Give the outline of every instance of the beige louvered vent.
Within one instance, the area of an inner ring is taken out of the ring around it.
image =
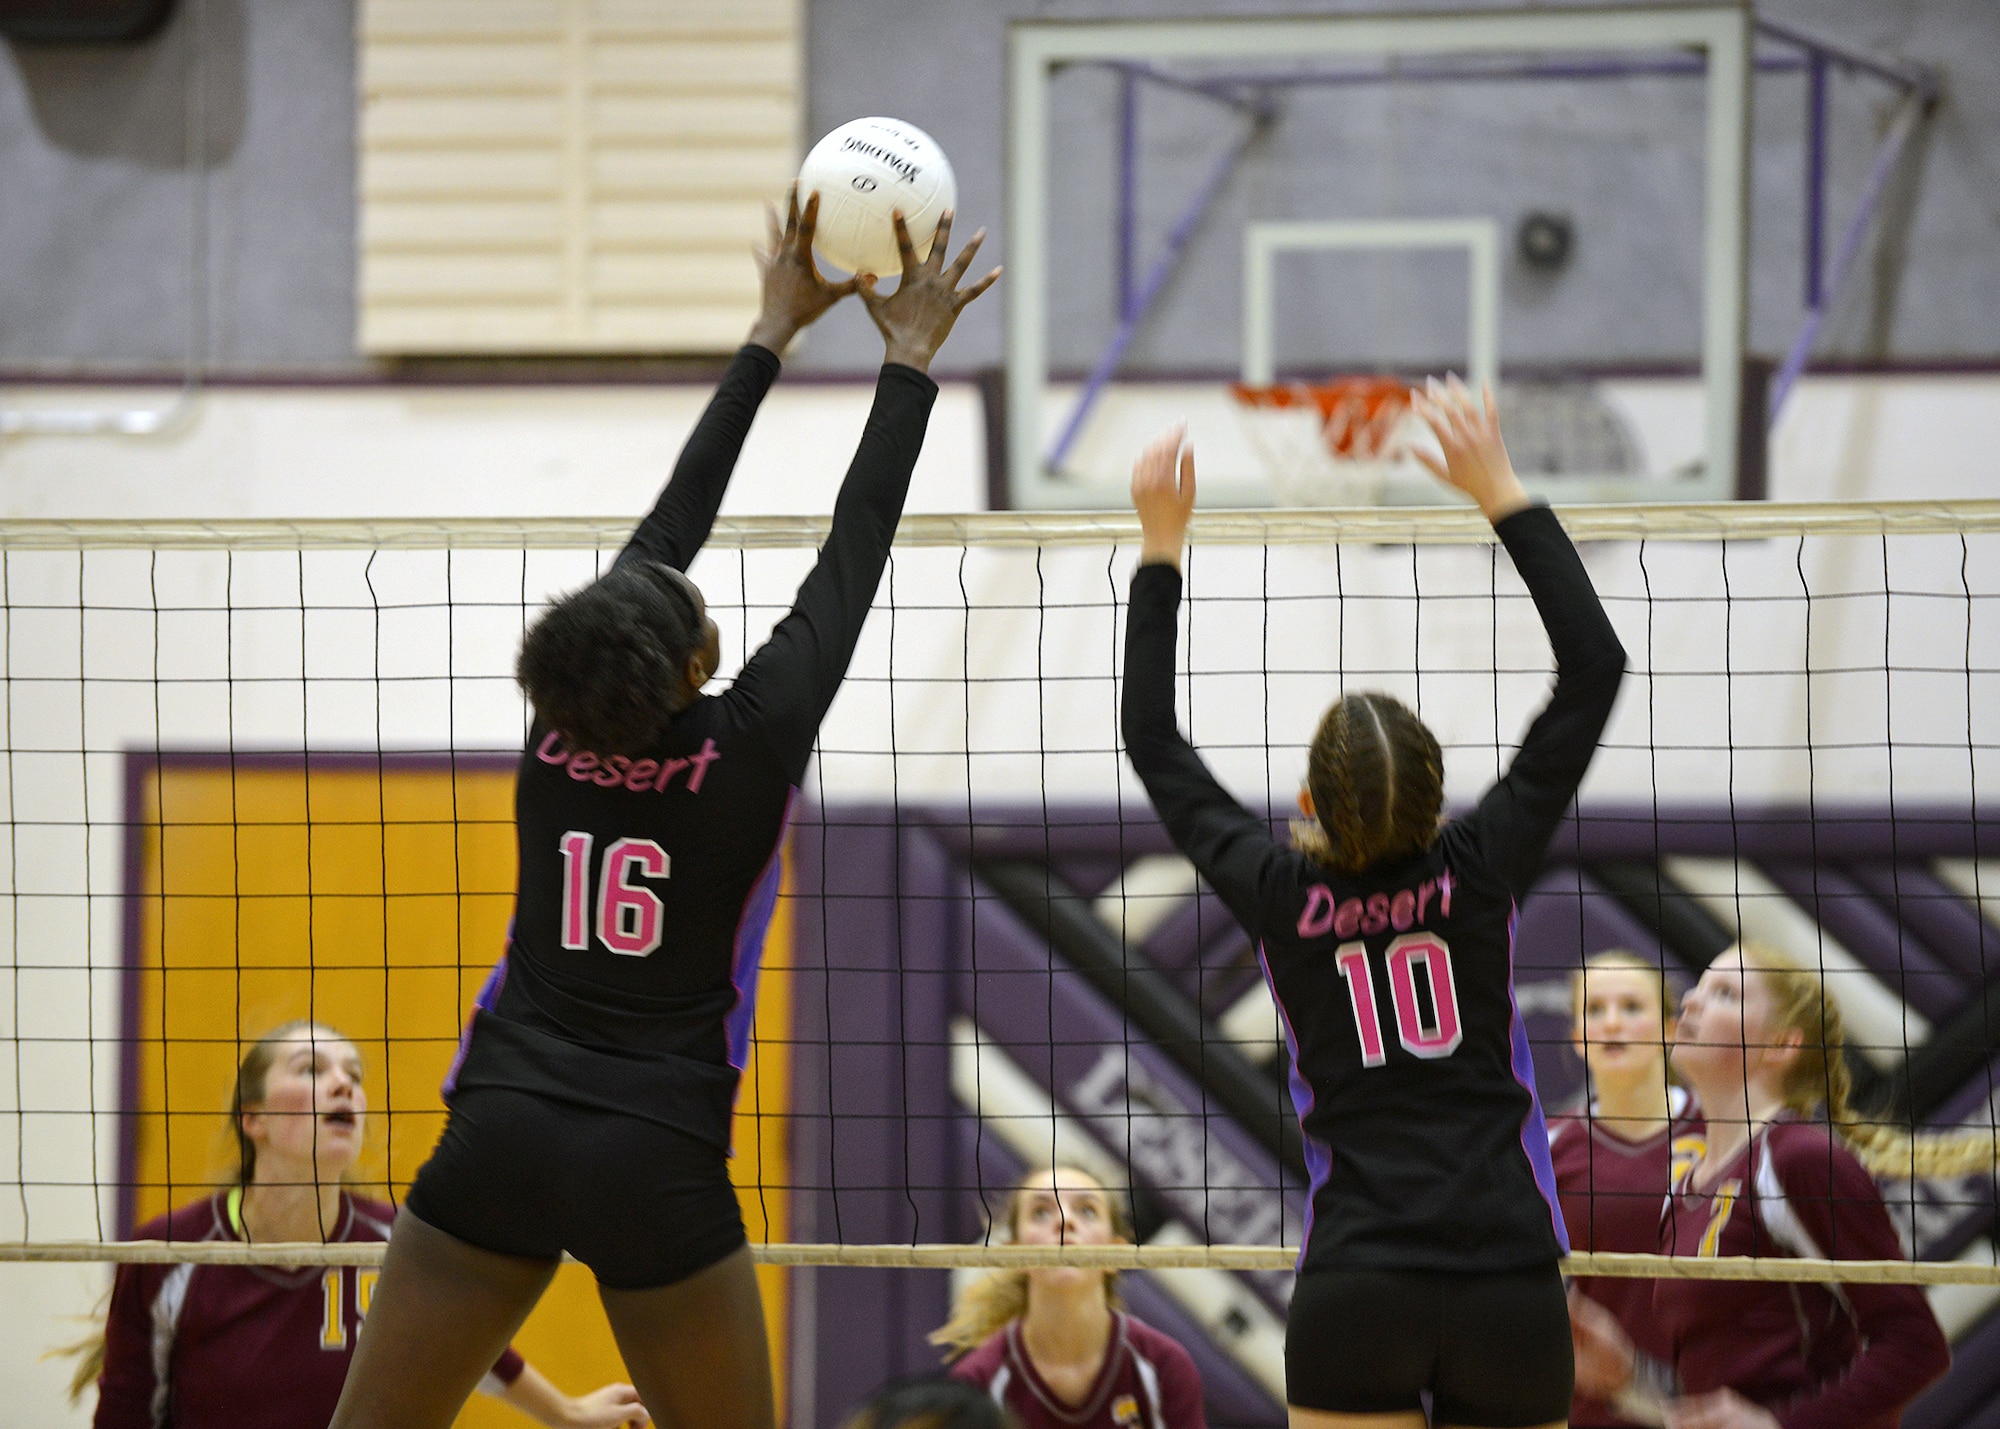
[[[717,352],[735,347],[755,312],[757,284],[748,249],[763,237],[762,208],[795,174],[802,103],[799,0],[363,0],[360,10],[360,343],[369,353]]]

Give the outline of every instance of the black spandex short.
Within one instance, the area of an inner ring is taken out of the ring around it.
[[[746,1244],[746,1235],[722,1151],[650,1120],[548,1100],[522,1091],[483,1087],[458,1090],[438,1145],[410,1188],[406,1205],[419,1219],[475,1247],[514,1256],[552,1260],[566,1251],[589,1266],[603,1286],[627,1291],[668,1286],[716,1263]]]
[[[1415,1271],[1327,1270],[1305,1272],[1297,1278],[1289,1314],[1286,1345],[1287,1396],[1299,1408],[1357,1414],[1419,1411],[1424,1392],[1432,1396],[1432,1423],[1520,1429],[1567,1420],[1572,1396],[1573,1356],[1564,1288],[1555,1265],[1525,1271],[1484,1274]]]

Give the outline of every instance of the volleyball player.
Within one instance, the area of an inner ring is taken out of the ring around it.
[[[95,1429],[324,1429],[332,1415],[378,1275],[371,1266],[283,1267],[184,1263],[118,1266],[104,1330],[77,1348],[84,1357],[71,1388],[73,1401],[96,1384]],[[190,1242],[379,1242],[388,1238],[393,1207],[355,1194],[343,1184],[362,1151],[368,1107],[360,1053],[346,1037],[323,1025],[292,1021],[254,1042],[241,1061],[232,1091],[230,1119],[237,1164],[229,1187],[141,1225],[135,1238]],[[632,1386],[614,1383],[582,1398],[567,1397],[509,1347],[498,1356],[480,1387],[546,1425],[604,1429],[647,1421]]]
[[[1590,1252],[1657,1253],[1662,1205],[1674,1179],[1673,1168],[1700,1153],[1700,1124],[1685,1089],[1670,1083],[1666,1049],[1673,1027],[1666,977],[1658,967],[1629,951],[1611,950],[1591,956],[1574,977],[1572,1046],[1586,1067],[1587,1103],[1583,1112],[1550,1118],[1549,1137],[1553,1168],[1572,1250]],[[1589,1313],[1574,1303],[1583,1296],[1610,1313],[1651,1366],[1665,1364],[1672,1348],[1658,1331],[1652,1305],[1654,1282],[1644,1278],[1576,1277],[1571,1280],[1572,1316]],[[1645,1389],[1664,1389],[1663,1381],[1625,1391],[1631,1416],[1579,1389],[1570,1409],[1571,1429],[1600,1429],[1653,1421]]]
[[[769,1429],[774,1412],[762,1308],[726,1161],[733,1096],[747,1052],[759,955],[778,887],[780,842],[822,719],[842,680],[880,579],[937,389],[925,371],[960,311],[999,276],[959,289],[978,236],[947,266],[948,214],[923,262],[898,217],[902,280],[885,296],[871,278],[828,284],[810,256],[817,203],[794,200],[764,266],[762,312],[683,451],[670,483],[605,577],[555,602],[525,637],[517,672],[534,709],[518,783],[519,895],[508,952],[480,996],[449,1086],[451,1115],[402,1212],[335,1424],[344,1429],[442,1429],[542,1291],[565,1250],[590,1266],[628,1369],[646,1405],[663,1425]],[[857,287],[886,344],[873,409],[835,504],[831,532],[792,609],[719,698],[701,693],[720,661],[717,629],[684,569],[703,545],[753,416],[793,335]]]
[[[1116,1272],[1065,1266],[986,1271],[958,1295],[950,1321],[930,1338],[962,1355],[952,1367],[952,1377],[983,1388],[1026,1429],[1206,1429],[1200,1371],[1181,1344],[1125,1311],[1115,1292]],[[1062,1166],[1028,1173],[1009,1196],[1005,1219],[1005,1243],[1039,1245],[1093,1245],[1131,1243],[1133,1231],[1122,1200],[1081,1168]]]
[[[1456,382],[1416,402],[1444,449],[1423,457],[1441,479],[1473,499],[1493,524],[1536,604],[1556,656],[1556,688],[1505,774],[1466,816],[1441,825],[1442,761],[1436,738],[1405,706],[1383,694],[1348,693],[1328,710],[1311,742],[1297,847],[1284,847],[1215,780],[1174,723],[1174,668],[1181,551],[1194,501],[1194,463],[1181,431],[1170,432],[1137,460],[1131,489],[1145,535],[1128,616],[1123,723],[1128,753],[1174,841],[1255,938],[1283,1017],[1310,1178],[1308,1225],[1288,1324],[1286,1362],[1292,1425],[1317,1429],[1421,1429],[1427,1393],[1439,1424],[1504,1429],[1562,1423],[1571,1401],[1571,1338],[1557,1263],[1566,1246],[1523,1023],[1512,999],[1511,956],[1517,902],[1532,885],[1555,827],[1590,763],[1623,675],[1625,654],[1567,537],[1549,509],[1529,503],[1508,461],[1490,394],[1482,406]]]
[[[1705,1148],[1681,1173],[1665,1209],[1659,1246],[1670,1255],[1902,1260],[1905,1253],[1870,1172],[1905,1179],[1994,1172],[1995,1146],[1992,1134],[1912,1137],[1858,1118],[1849,1107],[1843,1020],[1820,978],[1771,949],[1744,944],[1717,957],[1685,999],[1670,1060],[1705,1112]],[[1683,1396],[1666,1406],[1666,1423],[1685,1429],[1895,1429],[1904,1407],[1947,1370],[1950,1350],[1921,1289],[1913,1285],[1785,1283],[1663,1278],[1655,1283],[1654,1307]],[[1605,1316],[1578,1317],[1578,1377],[1614,1389],[1629,1374],[1634,1350]],[[1607,1359],[1623,1360],[1616,1373],[1601,1368]]]

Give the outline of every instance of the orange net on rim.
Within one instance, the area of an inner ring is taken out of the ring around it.
[[[1401,450],[1421,426],[1411,407],[1412,388],[1401,380],[1380,376],[1349,376],[1322,381],[1256,385],[1232,382],[1230,390],[1251,439],[1269,471],[1275,493],[1287,505],[1373,504],[1391,476],[1413,467]]]
[[[1314,383],[1303,382],[1258,386],[1239,382],[1231,384],[1231,396],[1244,408],[1271,410],[1317,410],[1326,449],[1334,456],[1355,460],[1377,460],[1387,455],[1404,418],[1409,414],[1413,389],[1407,384],[1390,377],[1359,376]]]

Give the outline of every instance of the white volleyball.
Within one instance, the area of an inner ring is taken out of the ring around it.
[[[871,117],[848,122],[827,134],[808,153],[799,174],[798,189],[801,205],[814,191],[821,195],[814,249],[828,264],[851,273],[868,272],[887,278],[902,272],[891,214],[901,209],[919,258],[927,257],[941,214],[956,207],[955,176],[941,147],[923,130],[895,118]]]

